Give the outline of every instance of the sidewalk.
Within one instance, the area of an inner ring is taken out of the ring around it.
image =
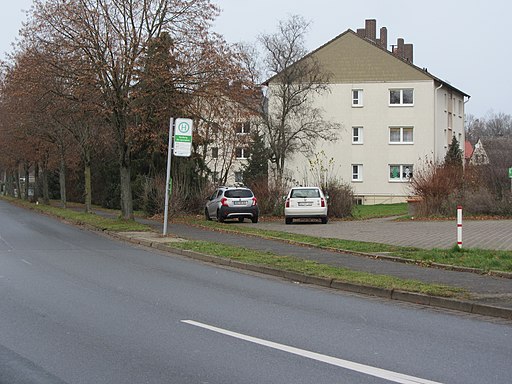
[[[264,239],[251,236],[204,229],[183,224],[170,223],[168,229],[169,234],[179,239],[202,240],[227,244],[265,251],[270,251],[279,255],[295,257],[310,260],[314,260],[320,263],[348,268],[352,270],[388,275],[406,279],[413,279],[428,283],[437,283],[464,288],[472,294],[472,300],[468,303],[454,301],[451,305],[441,304],[439,306],[471,312],[512,319],[512,279],[496,277],[467,272],[462,272],[430,268],[384,260],[379,260],[364,256],[348,254],[291,244],[277,240]],[[177,253],[184,253],[161,246],[168,239],[161,236],[162,224],[150,220],[136,219],[142,223],[151,225],[158,233],[150,233],[122,234],[130,241]],[[432,305],[436,305],[420,295],[411,294],[398,299]],[[299,225],[288,226],[301,231],[325,230],[329,225]],[[367,229],[365,236],[365,241],[375,241]],[[228,225],[253,225],[249,223],[229,223]],[[274,223],[261,223],[266,227],[273,227]],[[366,291],[361,288],[361,294]],[[386,292],[383,296],[390,296]]]

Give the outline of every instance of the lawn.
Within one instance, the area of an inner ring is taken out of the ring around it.
[[[400,216],[404,216],[408,214],[408,208],[407,203],[399,203],[395,204],[389,204],[367,205],[355,205],[352,211],[353,218],[361,220],[375,218],[385,217]]]

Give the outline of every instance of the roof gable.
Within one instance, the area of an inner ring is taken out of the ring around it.
[[[299,61],[312,57],[316,59],[324,70],[330,74],[330,83],[347,83],[392,81],[396,82],[432,80],[465,96],[470,97],[467,94],[409,62],[396,56],[392,53],[373,42],[359,36],[354,31],[348,30],[311,52]],[[278,78],[280,74],[276,74],[263,84],[267,85]]]
[[[317,59],[322,67],[331,74],[331,82],[338,83],[376,81],[408,81],[431,80],[431,76],[409,63],[397,57],[369,40],[359,37],[356,33],[351,30],[346,31],[309,54]]]
[[[465,146],[464,153],[466,159],[470,159],[472,157],[474,149],[470,141],[466,140],[465,142]]]

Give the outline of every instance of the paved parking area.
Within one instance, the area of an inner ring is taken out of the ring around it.
[[[257,224],[259,228],[272,230],[276,230],[321,237],[333,238],[390,244],[404,246],[411,246],[428,249],[437,248],[449,248],[457,244],[457,228],[455,220],[423,221],[397,221],[388,218],[384,219],[374,219],[362,221],[331,221],[325,225],[318,222],[310,223],[295,222],[290,225],[286,225],[282,222],[269,222],[261,221]],[[504,250],[512,250],[512,220],[463,220],[463,247],[472,248]]]

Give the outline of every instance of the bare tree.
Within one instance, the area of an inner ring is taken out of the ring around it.
[[[92,81],[102,96],[98,103],[102,107],[117,146],[121,185],[121,208],[123,219],[133,219],[133,203],[131,187],[131,161],[133,138],[137,133],[133,107],[133,94],[138,81],[138,71],[142,65],[142,60],[151,40],[167,31],[173,40],[175,49],[192,44],[203,39],[213,19],[218,13],[217,7],[211,4],[210,0],[72,0],[64,2],[60,0],[36,0],[31,20],[24,32],[26,36],[34,37],[49,53],[66,51],[87,62],[87,66],[77,66],[82,71],[91,69],[92,73],[76,72],[74,76]]]
[[[473,142],[477,141],[481,138],[508,137],[512,137],[512,116],[501,112],[495,113],[497,112],[490,111],[485,117],[475,118],[475,116],[471,115],[466,116],[466,127],[465,127],[468,139]]]
[[[62,113],[62,106],[58,101],[53,91],[59,81],[40,59],[41,56],[34,47],[25,47],[12,57],[14,64],[6,67],[6,75],[2,91],[3,95],[3,105],[5,116],[12,116],[3,122],[7,125],[11,125],[9,129],[14,138],[18,138],[15,157],[19,159],[19,163],[25,166],[25,179],[28,179],[30,165],[39,162],[43,165],[44,175],[48,175],[49,167],[59,167],[60,194],[62,205],[66,206],[66,159],[70,142],[69,137],[58,122],[56,116]],[[48,192],[44,192],[44,202],[48,202]],[[28,191],[25,187],[26,197],[28,199]],[[37,148],[45,148],[38,152]]]
[[[496,137],[512,137],[512,116],[506,114],[502,112],[496,113],[492,112],[488,114],[486,121],[486,129],[489,136]]]
[[[286,162],[293,154],[300,152],[308,154],[312,153],[318,140],[335,141],[340,124],[328,121],[323,117],[323,110],[315,105],[315,98],[329,92],[329,74],[323,71],[314,55],[307,55],[304,41],[309,25],[301,16],[293,16],[286,21],[279,22],[277,33],[260,35],[259,40],[263,47],[266,55],[264,62],[271,78],[264,83],[267,87],[268,108],[263,109],[262,114],[264,122],[263,126],[270,150],[271,156],[271,162],[275,164],[277,186],[282,184]]]

